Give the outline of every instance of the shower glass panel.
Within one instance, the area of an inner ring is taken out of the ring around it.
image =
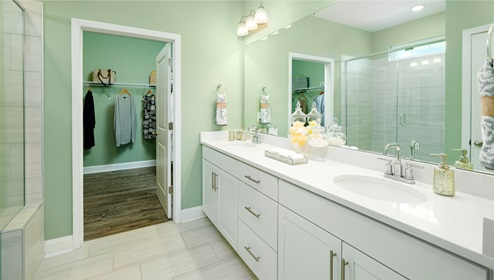
[[[415,150],[415,158],[424,161],[435,161],[429,154],[444,152],[445,102],[445,63],[444,55],[445,45],[444,41],[408,47],[404,49],[366,57],[347,60],[342,68],[343,118],[347,136],[347,145],[356,146],[361,150],[382,153],[385,145],[389,143],[398,143],[402,148],[402,156],[411,158],[410,144],[414,141],[419,143]]]
[[[24,144],[25,140],[24,133],[24,65],[23,44],[24,38],[23,11],[14,1],[1,1],[0,6],[0,233],[10,221],[24,205]]]

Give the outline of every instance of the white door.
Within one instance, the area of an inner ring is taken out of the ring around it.
[[[168,127],[171,120],[171,100],[172,96],[171,73],[171,67],[172,63],[171,54],[171,45],[169,42],[158,55],[156,58],[156,98],[157,116],[156,124],[157,128],[156,149],[156,164],[157,196],[168,218],[172,218],[172,182],[171,177],[172,155],[172,151],[171,147],[172,143],[172,130]]]
[[[472,65],[471,101],[471,115],[470,119],[471,129],[471,136],[470,157],[475,169],[486,171],[486,169],[480,164],[479,155],[481,150],[481,146],[480,142],[482,142],[480,123],[481,123],[481,110],[480,95],[477,83],[477,74],[483,64],[486,60],[486,48],[487,32],[484,32],[472,35],[472,51],[471,53]]]

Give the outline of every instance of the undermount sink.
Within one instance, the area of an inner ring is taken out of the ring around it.
[[[233,141],[223,145],[226,147],[236,147],[251,148],[256,146],[257,145],[249,141]]]
[[[422,203],[427,201],[427,197],[419,191],[413,188],[413,184],[409,186],[402,183],[383,178],[358,175],[342,175],[334,178],[333,181],[336,185],[342,188],[358,195],[382,201],[409,204],[413,204]]]

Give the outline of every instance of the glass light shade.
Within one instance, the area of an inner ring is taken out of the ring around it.
[[[253,30],[257,29],[257,24],[255,19],[254,16],[251,15],[247,17],[245,25],[248,30]]]
[[[246,36],[248,34],[248,30],[245,24],[246,23],[240,22],[237,28],[237,36]]]
[[[268,19],[267,14],[265,9],[262,6],[258,8],[255,13],[255,21],[259,24],[263,24],[268,22]]]

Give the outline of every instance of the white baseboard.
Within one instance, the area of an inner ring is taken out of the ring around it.
[[[45,257],[49,257],[53,256],[72,251],[73,249],[73,238],[71,234],[70,236],[66,236],[58,238],[45,241]]]
[[[181,222],[183,223],[188,222],[199,219],[205,217],[205,215],[202,210],[202,206],[196,206],[198,207],[193,207],[185,209],[182,209],[181,214]]]
[[[121,170],[134,169],[146,167],[156,166],[156,160],[148,160],[146,161],[141,161],[124,163],[112,164],[104,165],[92,166],[84,167],[83,170],[83,174],[88,174],[113,171]]]

